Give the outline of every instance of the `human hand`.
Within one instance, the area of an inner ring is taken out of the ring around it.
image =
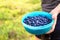
[[[50,12],[52,15],[53,20],[54,18],[54,24],[52,26],[51,30],[46,33],[47,34],[49,34],[53,32],[54,31],[57,20],[58,11],[55,9],[54,9]]]
[[[60,12],[60,4],[59,4],[55,7],[57,8],[55,8],[50,12],[52,15],[53,20],[54,18],[54,24],[52,26],[51,30],[46,33],[47,34],[49,34],[53,32],[54,31],[57,20],[57,16]]]

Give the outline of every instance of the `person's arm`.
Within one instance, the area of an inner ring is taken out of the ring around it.
[[[52,15],[53,20],[54,18],[54,24],[52,25],[52,29],[48,32],[45,34],[49,34],[53,32],[54,31],[57,19],[57,16],[60,12],[60,4],[59,4],[55,7],[57,8],[55,8],[50,12]]]

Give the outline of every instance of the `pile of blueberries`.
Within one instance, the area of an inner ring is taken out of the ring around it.
[[[41,26],[49,24],[52,20],[47,18],[48,17],[44,17],[39,15],[37,16],[32,16],[34,17],[29,16],[26,18],[25,18],[23,22],[28,25],[36,27],[34,26]]]

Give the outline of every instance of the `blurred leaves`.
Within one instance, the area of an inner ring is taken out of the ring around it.
[[[21,24],[21,19],[23,15],[24,15],[25,13],[32,12],[32,11],[41,11],[41,6],[40,5],[41,5],[41,2],[40,2],[41,0],[0,0],[0,40],[28,40],[29,39],[29,40],[34,40],[35,37],[34,37],[35,36],[27,32],[24,28],[23,25]],[[14,35],[13,34],[15,34],[16,35],[16,37],[13,37]],[[9,38],[9,35],[10,35],[10,37],[12,37],[12,38]],[[13,32],[13,34],[12,33]],[[13,35],[13,36],[12,35]]]

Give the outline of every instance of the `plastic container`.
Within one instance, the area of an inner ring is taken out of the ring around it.
[[[46,32],[47,32],[51,29],[54,22],[53,18],[52,20],[52,16],[50,13],[42,11],[33,11],[35,12],[31,12],[26,14],[22,17],[22,23],[26,31],[30,32],[29,33],[37,35],[46,34]],[[46,25],[42,26],[35,27],[33,26],[28,25],[23,22],[25,18],[27,18],[29,16],[39,16],[37,15],[45,16],[53,21],[50,22],[50,23]]]

